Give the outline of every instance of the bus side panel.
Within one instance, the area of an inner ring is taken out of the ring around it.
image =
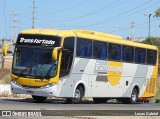
[[[89,73],[88,75],[87,70],[90,70],[88,69],[93,68],[89,66],[96,64],[92,61],[89,60],[91,59],[75,58],[74,64],[71,72],[69,76],[67,76],[65,81],[62,87],[58,89],[61,90],[58,92],[60,92],[59,96],[62,97],[73,97],[73,96],[76,86],[78,86],[78,82],[79,84],[81,83],[85,86],[84,89],[85,87],[84,93],[85,95],[84,96],[86,97],[91,94],[87,94],[89,93],[88,90],[90,88],[88,83],[89,81],[88,82]]]
[[[90,83],[92,83],[92,97],[117,97],[122,96],[123,92],[124,84],[123,80],[121,80],[121,74],[122,74],[121,70],[117,70],[120,69],[122,69],[122,65],[124,65],[120,62],[108,61],[100,60],[96,60],[96,66],[95,66],[93,74],[95,75],[94,79],[93,76],[90,76]]]
[[[75,86],[80,79],[81,81],[82,74],[74,74],[70,75],[70,76],[60,80],[62,80],[62,83],[64,80],[64,83],[60,84],[59,85],[58,89],[59,95],[59,97],[73,97]]]
[[[155,66],[153,67],[152,65],[152,70],[147,74],[149,74],[149,78],[147,80],[146,85],[145,92],[142,92],[144,93],[140,96],[143,97],[152,97],[156,95],[157,84],[158,76],[157,74],[158,68],[159,67]]]
[[[145,88],[146,88],[146,81],[149,68],[149,66],[147,65],[143,65],[139,64],[137,65],[133,64],[133,68],[135,66],[137,66],[137,68],[133,70],[136,71],[134,76],[133,76],[131,81],[129,81],[129,85],[130,84],[125,90],[123,97],[130,97],[131,95],[131,93],[135,85],[136,86],[137,85],[139,89],[139,96],[143,93]],[[132,68],[127,68],[130,69]]]

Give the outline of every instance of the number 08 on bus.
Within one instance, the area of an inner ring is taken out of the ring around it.
[[[158,51],[157,47],[150,45],[138,43],[126,40],[119,36],[99,32],[84,30],[65,30],[43,29],[32,29],[28,30],[25,30],[19,33],[15,46],[12,66],[11,81],[11,89],[14,94],[26,94],[31,95],[36,102],[43,102],[48,97],[65,98],[68,103],[80,103],[83,98],[92,98],[95,103],[104,103],[111,99],[116,99],[123,103],[135,103],[138,101],[149,101],[149,99],[155,96],[156,92],[158,77]],[[3,49],[3,56],[7,55],[7,49],[8,45],[5,45]]]

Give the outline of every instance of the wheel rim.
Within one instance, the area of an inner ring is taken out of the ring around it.
[[[135,90],[134,90],[131,97],[133,102],[135,102],[137,98],[137,94]]]
[[[80,95],[81,95],[79,90],[77,89],[75,90],[74,99],[78,100],[79,98],[80,100]]]

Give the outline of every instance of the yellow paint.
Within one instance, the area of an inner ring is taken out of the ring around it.
[[[25,78],[16,76],[12,74],[11,76],[12,80],[14,80],[19,84],[25,86],[33,86],[37,87],[35,86],[39,87],[43,86],[47,84],[56,83],[58,83],[58,80],[57,75],[55,78],[47,79],[42,79],[44,80],[39,79]]]
[[[7,56],[8,47],[14,44],[5,44],[3,47],[2,52],[3,56]]]
[[[113,86],[116,86],[119,82],[121,78],[123,67],[123,63],[121,62],[108,61],[108,69],[107,73],[108,75],[108,79],[109,83]]]
[[[55,61],[59,60],[58,59],[58,52],[63,48],[61,47],[55,47],[53,50],[52,55],[52,59]]]
[[[144,93],[143,93],[141,97],[152,97],[156,95],[157,86],[158,78],[158,61],[159,61],[157,56],[157,61],[156,66],[154,66],[151,77],[150,78],[149,82]]]

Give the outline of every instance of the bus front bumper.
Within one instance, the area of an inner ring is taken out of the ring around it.
[[[26,87],[19,85],[12,81],[11,82],[11,89],[12,93],[17,94],[21,94],[34,95],[38,96],[51,97],[57,97],[57,85],[55,84],[51,86],[40,88],[36,88]]]

